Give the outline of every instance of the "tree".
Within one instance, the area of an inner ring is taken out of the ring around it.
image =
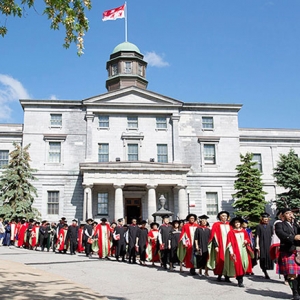
[[[10,159],[9,163],[3,172],[0,178],[0,200],[2,204],[0,207],[0,216],[6,219],[19,218],[23,217],[30,218],[37,218],[40,214],[37,209],[32,207],[34,200],[33,195],[37,196],[36,188],[29,182],[36,179],[35,178],[32,173],[37,170],[30,168],[29,161],[30,163],[30,158],[28,150],[30,146],[29,144],[23,148],[18,143],[13,143],[15,149],[10,154]]]
[[[64,47],[69,48],[70,44],[73,43],[77,44],[77,52],[79,56],[83,54],[84,44],[83,37],[89,28],[89,23],[85,13],[85,9],[91,10],[91,0],[44,0],[43,14],[45,14],[51,21],[50,29],[59,30],[61,24],[64,28],[66,33]],[[35,0],[21,0],[19,5],[16,0],[0,0],[0,12],[7,17],[12,16],[22,17],[25,13],[27,9],[34,9]],[[6,26],[0,26],[0,35],[5,36],[8,30]]]
[[[237,173],[235,182],[234,187],[237,192],[232,195],[235,200],[233,207],[236,209],[235,214],[248,220],[250,227],[255,228],[259,222],[260,216],[265,210],[266,203],[265,198],[266,192],[263,191],[263,186],[261,178],[261,172],[255,167],[256,163],[252,161],[253,155],[252,153],[246,153],[246,156],[240,155],[241,163],[236,167]]]
[[[280,158],[274,171],[273,176],[275,177],[275,181],[277,185],[284,188],[285,192],[277,194],[276,205],[277,209],[284,208],[282,207],[299,208],[300,206],[300,160],[295,153],[293,149],[291,149],[287,155],[283,154],[280,154]]]

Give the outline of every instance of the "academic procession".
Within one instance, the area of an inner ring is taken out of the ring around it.
[[[109,223],[106,218],[102,218],[99,224],[92,219],[88,219],[80,224],[75,219],[68,223],[65,217],[62,217],[58,223],[50,223],[45,220],[40,223],[32,219],[13,220],[9,222],[0,219],[0,230],[1,246],[22,248],[31,251],[44,251],[59,255],[84,255],[89,258],[96,258],[130,264],[137,264],[143,267],[150,267],[155,266],[167,271],[182,273],[187,272],[191,276],[200,276],[204,279],[214,277],[219,284],[225,283],[244,289],[243,276],[255,276],[252,268],[258,263],[266,279],[271,280],[267,270],[273,270],[275,262],[277,273],[283,275],[282,284],[289,284],[293,294],[293,299],[300,299],[299,295],[300,283],[298,275],[300,263],[296,250],[300,240],[300,227],[294,220],[293,212],[288,207],[278,212],[278,218],[272,227],[270,223],[270,216],[266,213],[262,214],[260,223],[257,227],[255,237],[247,226],[247,221],[239,217],[230,218],[229,212],[225,211],[218,212],[217,221],[210,227],[208,216],[202,215],[198,217],[194,214],[190,214],[183,220],[175,220],[171,222],[168,215],[163,216],[161,225],[155,222],[149,224],[143,220],[138,224],[136,219],[132,219],[132,224],[124,224],[124,218],[120,219],[116,222]]]

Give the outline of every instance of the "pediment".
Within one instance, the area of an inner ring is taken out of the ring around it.
[[[152,92],[148,90],[144,90],[136,87],[130,87],[122,89],[116,91],[110,92],[100,95],[83,100],[83,104],[89,106],[103,106],[101,105],[110,106],[166,106],[179,107],[183,105],[183,102]]]

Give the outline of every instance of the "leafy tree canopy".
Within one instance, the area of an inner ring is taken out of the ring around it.
[[[0,202],[3,204],[0,207],[0,216],[9,220],[13,218],[20,218],[24,217],[29,218],[37,218],[40,214],[37,209],[32,207],[34,200],[33,195],[38,196],[35,187],[29,182],[36,179],[35,178],[32,173],[36,171],[29,166],[30,158],[28,149],[31,145],[28,145],[23,148],[18,144],[14,143],[15,148],[10,154],[10,161],[6,168],[5,167],[0,178]]]
[[[280,158],[275,169],[273,174],[275,178],[275,181],[277,185],[284,188],[285,190],[283,193],[277,194],[276,205],[278,209],[285,207],[296,208],[300,208],[300,160],[293,149],[291,149],[288,154],[280,154]]]
[[[85,13],[85,9],[91,10],[91,0],[44,0],[43,14],[51,21],[50,29],[58,30],[60,26],[63,26],[65,30],[65,38],[63,46],[68,49],[71,43],[75,43],[77,46],[77,52],[79,56],[83,54],[84,44],[83,36],[89,30],[89,23]],[[4,15],[6,18],[10,16],[19,17],[23,16],[27,9],[35,9],[35,0],[0,0],[0,14]],[[8,30],[6,25],[0,25],[0,35],[5,36]]]
[[[265,211],[266,202],[264,197],[266,193],[263,190],[263,186],[261,178],[261,173],[256,167],[256,162],[252,161],[253,155],[252,153],[248,153],[244,156],[240,155],[241,160],[241,164],[237,165],[236,169],[237,171],[236,179],[234,185],[236,193],[232,195],[235,200],[233,207],[236,209],[235,214],[248,220],[249,222],[249,226],[253,228],[258,224],[260,217],[261,213]]]

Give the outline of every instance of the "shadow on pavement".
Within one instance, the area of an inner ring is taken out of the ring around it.
[[[251,289],[247,288],[244,292],[253,295],[260,295],[266,297],[270,297],[276,299],[291,299],[292,295],[287,293],[276,291],[269,290],[257,289]]]

